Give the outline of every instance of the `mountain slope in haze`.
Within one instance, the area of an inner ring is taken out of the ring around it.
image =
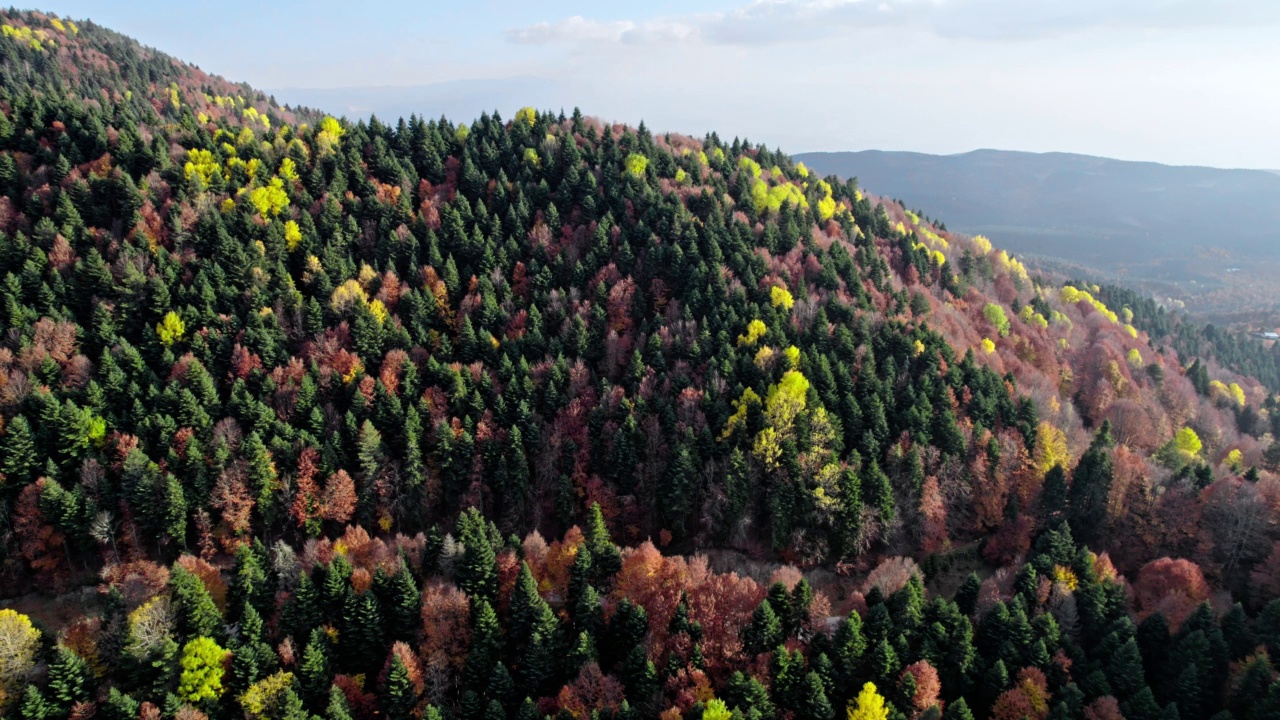
[[[272,98],[244,83],[233,83],[87,20],[78,22],[50,14],[0,9],[0,29],[6,42],[0,44],[0,88],[27,89],[51,99],[69,93],[92,103],[110,102],[144,112],[147,105],[156,113],[180,113],[179,104],[214,120],[226,119],[233,124],[269,121],[292,123],[314,121],[322,117],[313,111],[279,106]]]
[[[1205,720],[1229,705],[1241,718],[1274,716],[1280,690],[1270,658],[1280,643],[1278,408],[1259,383],[1159,346],[1133,325],[1146,309],[1106,306],[1099,287],[1037,278],[987,239],[954,233],[852,183],[824,180],[783,153],[711,134],[700,139],[525,108],[506,118],[297,123],[199,108],[194,71],[173,80],[167,106],[132,101],[153,87],[106,86],[99,100],[53,92],[44,80],[0,86],[0,529],[0,591],[6,596],[96,584],[101,591],[19,599],[0,610],[0,716],[24,719],[339,720],[814,720],[900,718],[1171,717]],[[0,74],[39,61],[46,47],[15,30],[0,36]],[[4,17],[25,27],[51,20],[28,13]]]
[[[1013,251],[1063,259],[1087,266],[1113,270],[1120,264],[1139,277],[1182,277],[1196,272],[1210,254],[1220,266],[1280,260],[1280,176],[1261,170],[1226,170],[1197,167],[1179,167],[1060,153],[1041,154],[987,150],[944,156],[915,153],[873,151],[799,154],[795,157],[821,173],[857,178],[864,185],[945,220],[952,229],[990,235]]]

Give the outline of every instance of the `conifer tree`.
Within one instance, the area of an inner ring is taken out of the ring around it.
[[[476,598],[473,602],[473,625],[471,646],[468,654],[464,671],[464,682],[468,687],[480,689],[487,687],[495,666],[499,661],[503,647],[501,628],[496,614],[490,604],[482,598]]]
[[[1073,474],[1069,494],[1069,518],[1073,536],[1080,542],[1087,545],[1095,544],[1101,538],[1106,516],[1106,504],[1108,500],[1114,473],[1110,451],[1113,441],[1109,422],[1104,422],[1089,448],[1081,458]]]
[[[414,638],[421,624],[420,608],[421,602],[421,595],[406,561],[402,559],[399,570],[390,578],[386,613],[388,636],[390,640],[410,641]]]
[[[48,670],[47,705],[51,717],[62,717],[68,714],[75,704],[89,699],[92,692],[92,674],[85,660],[64,646],[58,646],[54,651]]]
[[[785,636],[781,621],[774,611],[769,599],[765,598],[760,602],[752,616],[751,624],[743,630],[744,648],[749,655],[756,655],[771,651],[781,643]]]
[[[0,456],[0,468],[10,483],[23,484],[33,480],[39,465],[35,445],[35,440],[29,423],[24,415],[15,415],[6,425],[2,448],[3,452]]]
[[[495,551],[490,540],[487,524],[476,508],[470,508],[463,512],[458,521],[458,535],[465,548],[464,553],[456,568],[456,579],[458,586],[472,598],[492,602],[497,596],[497,575]]]
[[[60,713],[57,708],[45,698],[44,694],[37,685],[31,684],[26,687],[20,704],[18,708],[18,714],[21,720],[53,720],[66,714]]]
[[[349,589],[343,605],[340,639],[339,658],[346,666],[356,672],[373,673],[382,663],[386,649],[382,612],[376,596],[372,591],[357,594],[354,589]]]
[[[330,640],[321,628],[315,627],[311,632],[310,638],[304,648],[298,672],[299,686],[304,703],[309,707],[318,707],[326,696],[332,679],[330,664]]]
[[[328,701],[324,715],[325,720],[354,720],[346,698],[341,690],[335,685],[330,687],[328,697]]]
[[[410,720],[417,700],[415,690],[407,668],[398,656],[393,655],[382,697],[382,704],[383,716],[391,720]]]
[[[175,630],[180,638],[191,638],[199,636],[216,637],[221,631],[222,619],[216,605],[201,580],[180,566],[176,564],[171,571],[169,586],[175,621]]]

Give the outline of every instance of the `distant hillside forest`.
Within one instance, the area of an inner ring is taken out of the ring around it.
[[[960,235],[834,176],[823,179],[776,149],[711,134],[699,139],[527,108],[466,123],[419,118],[355,123],[288,108],[93,25],[37,12],[0,13],[0,537],[0,716],[25,720],[848,720],[1014,718],[1249,720],[1280,715],[1280,683],[1269,655],[1280,649],[1280,414],[1264,385],[1225,367],[1233,359],[1152,347],[1162,316],[1135,295],[1038,279],[985,237]]]
[[[1123,269],[1133,279],[1203,280],[1234,265],[1241,268],[1263,263],[1273,267],[1280,257],[1280,175],[1262,170],[1180,167],[1071,154],[978,150],[953,156],[881,151],[809,153],[796,156],[820,173],[859,178],[866,186],[942,217],[956,230],[999,237],[1011,252],[1057,258],[1111,273]],[[1221,225],[1224,217],[1232,218],[1229,229]]]
[[[1212,324],[1202,324],[1161,307],[1152,299],[1131,290],[1111,285],[1102,285],[1099,296],[1109,305],[1130,308],[1134,315],[1133,324],[1145,332],[1157,342],[1168,343],[1181,357],[1213,359],[1237,373],[1255,378],[1273,392],[1280,393],[1280,346],[1265,343],[1241,331],[1218,328]]]

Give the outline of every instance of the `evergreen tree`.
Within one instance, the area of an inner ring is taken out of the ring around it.
[[[368,591],[358,594],[353,589],[349,589],[343,607],[338,658],[345,666],[356,672],[365,672],[371,675],[381,666],[386,650],[381,608],[374,593]]]
[[[464,682],[467,687],[483,690],[487,686],[495,666],[499,661],[503,647],[501,630],[497,616],[492,607],[484,599],[478,599],[473,602],[473,625],[471,645],[464,671]]]
[[[54,720],[60,717],[65,717],[65,712],[61,714],[55,706],[46,700],[44,694],[35,684],[27,685],[17,712],[21,720]]]
[[[743,636],[744,648],[749,655],[756,655],[771,651],[779,645],[785,637],[783,627],[768,598],[762,600],[753,613],[751,624],[743,630]]]
[[[175,565],[171,571],[169,584],[171,601],[175,620],[175,630],[180,638],[188,639],[199,636],[216,637],[221,631],[222,619],[216,605],[201,580],[180,566]]]
[[[487,523],[475,508],[468,508],[458,519],[458,535],[465,548],[464,553],[456,568],[456,579],[458,586],[473,598],[492,602],[497,597],[497,580],[496,555],[489,536]]]
[[[405,560],[402,559],[399,570],[391,577],[386,611],[388,636],[390,640],[408,641],[414,638],[421,625],[420,607],[421,603],[421,595]]]
[[[346,698],[342,691],[335,685],[330,687],[328,697],[328,701],[324,715],[325,720],[354,720],[352,715]]]
[[[47,694],[47,707],[51,717],[62,717],[67,715],[75,704],[89,699],[92,692],[92,674],[85,660],[64,646],[59,646],[53,651],[53,656],[49,663]]]
[[[393,655],[390,668],[383,691],[381,705],[383,712],[383,716],[391,720],[410,720],[413,716],[413,710],[417,702],[416,693],[407,668],[398,656]]]
[[[318,707],[325,698],[332,679],[329,654],[330,642],[323,630],[317,627],[311,631],[311,636],[304,649],[298,671],[299,687],[305,704],[309,707]]]
[[[967,704],[964,698],[960,697],[949,703],[947,705],[943,715],[943,720],[974,720],[974,717]]]
[[[34,437],[29,423],[23,415],[16,415],[7,423],[0,450],[0,468],[10,483],[21,485],[31,481],[39,466]]]
[[[1113,443],[1110,423],[1105,421],[1088,449],[1081,458],[1073,474],[1069,494],[1069,517],[1072,534],[1080,542],[1087,545],[1096,544],[1102,536],[1106,516],[1106,507],[1113,479],[1113,463],[1110,452]]]

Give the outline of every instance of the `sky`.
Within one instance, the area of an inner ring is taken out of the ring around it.
[[[652,130],[742,137],[790,152],[879,149],[951,154],[980,148],[1074,152],[1120,158],[1219,167],[1280,168],[1280,42],[1280,2],[1273,0],[654,0],[632,3],[568,0],[396,0],[368,5],[346,2],[135,0],[124,4],[82,0],[51,0],[44,10],[75,19],[88,18],[224,77],[274,92],[280,102],[302,103],[353,117],[374,112],[384,119],[410,113],[463,120],[494,109],[509,118],[519,106],[572,110],[631,125],[643,120]]]

